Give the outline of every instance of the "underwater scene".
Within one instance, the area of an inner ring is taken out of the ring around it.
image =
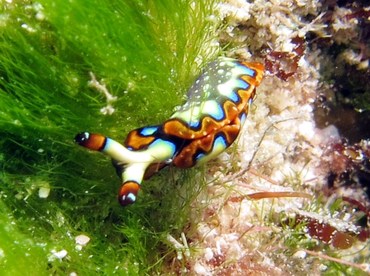
[[[370,275],[370,193],[370,7],[367,1],[269,0],[198,0],[141,0],[45,0],[35,1],[0,0],[0,275],[355,275]]]

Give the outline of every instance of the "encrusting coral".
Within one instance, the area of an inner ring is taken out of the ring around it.
[[[324,9],[320,1],[228,1],[218,5],[218,13],[228,23],[221,36],[221,43],[233,45],[234,49],[231,54],[244,58],[267,62],[272,60],[271,67],[267,69],[266,76],[257,91],[257,96],[235,151],[223,154],[218,162],[208,167],[207,187],[193,204],[194,210],[193,224],[196,230],[187,236],[195,252],[187,258],[187,270],[199,275],[234,275],[262,273],[272,275],[298,274],[305,272],[320,273],[328,268],[324,265],[316,266],[314,262],[306,262],[308,250],[303,257],[291,256],[281,254],[286,248],[281,239],[286,234],[278,221],[266,223],[266,219],[284,214],[288,217],[294,217],[298,221],[305,219],[311,224],[317,219],[328,223],[306,228],[307,235],[338,248],[350,248],[349,252],[358,252],[364,244],[354,242],[352,236],[358,234],[359,228],[351,222],[343,221],[344,228],[340,228],[334,218],[325,210],[301,213],[314,199],[309,199],[303,195],[314,194],[324,188],[330,171],[327,164],[333,161],[326,151],[326,146],[341,140],[336,128],[331,125],[323,129],[316,128],[314,117],[314,103],[319,94],[321,86],[320,65],[321,67],[320,49],[307,48],[305,40],[312,32],[321,37],[338,36],[338,32],[353,30],[353,26],[344,19],[333,26],[337,34],[330,33],[328,25],[323,22]],[[316,233],[318,227],[326,227],[332,231],[340,231],[338,237],[325,238]],[[270,199],[255,201],[251,195],[260,191],[270,192],[274,200]],[[293,192],[298,191],[302,193],[294,198],[279,196],[278,192]],[[357,268],[365,269],[347,260],[343,262]],[[352,213],[347,213],[351,217],[357,216]]]

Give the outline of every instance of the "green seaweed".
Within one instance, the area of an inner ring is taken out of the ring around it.
[[[0,270],[3,275],[21,275],[67,274],[75,272],[79,275],[89,275],[93,272],[105,274],[145,274],[163,271],[162,267],[175,251],[164,241],[168,233],[179,234],[187,223],[191,199],[198,192],[192,172],[179,172],[170,168],[145,183],[137,203],[127,208],[120,207],[116,199],[119,181],[107,157],[78,148],[73,142],[74,134],[86,130],[103,133],[121,141],[131,129],[145,125],[158,124],[170,115],[175,105],[181,103],[188,87],[201,68],[194,60],[200,58],[207,62],[217,54],[218,49],[211,46],[217,24],[208,19],[213,11],[213,0],[194,2],[189,0],[173,1],[168,0],[156,1],[87,1],[43,0],[38,2],[20,1],[3,3],[0,12],[0,154],[0,203],[2,212],[0,216]],[[116,111],[111,115],[103,115],[99,110],[106,105],[104,96],[88,86],[91,71],[99,81],[103,79],[109,91],[119,99],[113,104]],[[80,234],[88,235],[92,240],[84,247],[76,248],[75,237]],[[39,196],[40,188],[50,189],[50,194],[46,199]],[[66,249],[67,255],[62,258],[56,257],[54,253]]]

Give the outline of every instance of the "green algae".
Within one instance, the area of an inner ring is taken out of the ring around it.
[[[216,26],[209,18],[212,13],[213,0],[196,3],[187,0],[179,1],[44,1],[21,1],[4,3],[0,12],[0,129],[2,138],[0,142],[0,201],[2,212],[0,219],[0,270],[11,275],[71,274],[89,275],[93,272],[104,274],[143,274],[159,272],[173,250],[164,240],[168,232],[180,232],[187,222],[190,199],[198,190],[179,185],[192,182],[193,174],[167,170],[145,184],[138,203],[131,207],[121,208],[116,199],[119,181],[108,159],[80,148],[73,143],[75,133],[85,130],[103,133],[121,141],[132,128],[161,122],[170,115],[175,105],[181,103],[186,90],[200,68],[194,61],[200,57],[206,62],[217,52],[210,46]],[[110,92],[119,99],[113,103],[115,111],[112,115],[104,115],[100,111],[106,104],[104,96],[87,85],[90,78],[90,72],[103,81]],[[82,233],[90,237],[90,242],[82,248],[76,247],[75,237]],[[39,196],[40,188],[51,189],[46,199]]]

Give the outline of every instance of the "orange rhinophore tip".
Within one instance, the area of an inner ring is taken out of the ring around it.
[[[83,132],[78,134],[75,136],[75,142],[82,146],[87,148],[91,150],[100,151],[104,150],[106,143],[107,138],[104,136],[99,134],[95,134],[87,132]]]
[[[124,182],[119,191],[118,199],[119,203],[123,206],[126,206],[134,203],[136,200],[138,192],[140,189],[140,185],[136,182],[132,181],[131,181]]]

